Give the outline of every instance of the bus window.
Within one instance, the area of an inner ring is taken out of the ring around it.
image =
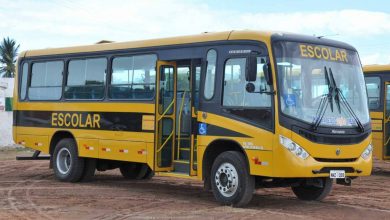
[[[370,110],[378,109],[380,105],[380,78],[378,77],[366,77],[365,79],[366,83],[368,99],[368,105]]]
[[[140,100],[151,99],[154,97],[155,89],[155,84],[156,74],[155,67],[157,59],[156,55],[143,55],[139,56],[120,57],[114,58],[113,62],[111,82],[110,89],[110,99],[129,99]]]
[[[223,106],[240,107],[271,107],[271,97],[267,94],[264,93],[262,94],[258,92],[262,92],[271,91],[265,80],[263,70],[263,66],[265,62],[265,59],[258,58],[257,71],[258,72],[256,81],[254,82],[256,90],[255,93],[250,93],[246,91],[246,86],[248,82],[245,78],[246,64],[246,58],[234,58],[227,61],[225,65],[224,86],[223,102]]]
[[[47,62],[34,63],[32,67],[31,84],[29,90],[29,100],[57,100],[61,98],[62,89],[63,69],[64,66],[63,61],[53,61]]]
[[[204,96],[208,100],[212,98],[214,94],[215,84],[216,63],[217,57],[217,53],[216,51],[212,49],[213,50],[209,50],[207,54],[207,65],[205,81]]]
[[[227,60],[225,66],[224,85],[222,105],[225,107],[225,111],[231,114],[268,128],[272,128],[271,96],[267,93],[263,92],[270,92],[270,88],[267,84],[264,76],[263,67],[265,63],[265,59],[259,57],[257,60],[257,77],[255,82],[251,82],[255,84],[255,91],[251,93],[246,91],[246,86],[248,82],[245,77],[247,58],[235,58]]]
[[[20,100],[24,100],[26,96],[27,81],[28,71],[28,63],[24,63],[23,65],[21,81],[20,86],[21,87],[20,90]]]
[[[93,58],[95,59],[75,60],[70,60],[68,67],[68,74],[67,85],[65,91],[65,99],[102,99],[104,95],[105,76],[106,70],[107,62],[106,58]]]
[[[188,92],[190,89],[190,79],[189,81],[190,68],[188,67],[178,67],[177,70],[177,91],[180,92],[184,92],[184,91]]]

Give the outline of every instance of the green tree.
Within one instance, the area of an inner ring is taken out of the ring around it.
[[[3,39],[3,40],[0,44],[0,65],[1,63],[0,70],[0,74],[4,77],[14,77],[15,71],[15,65],[17,57],[17,53],[20,45],[16,44],[15,40],[11,39],[8,37]]]

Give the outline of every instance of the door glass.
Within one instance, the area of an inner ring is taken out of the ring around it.
[[[172,151],[173,137],[172,133],[173,127],[173,120],[170,118],[164,118],[159,122],[162,129],[161,136],[161,143],[164,144],[163,148],[161,149],[159,157],[161,158],[158,162],[158,166],[162,167],[166,167],[171,165],[172,159]]]
[[[389,121],[390,113],[390,84],[387,84],[386,87],[386,91],[385,110],[385,121],[384,119],[385,125],[385,135],[384,133],[385,139],[384,139],[385,141],[384,143],[385,147],[384,151],[385,157],[386,157],[390,156],[390,119]]]
[[[381,81],[379,77],[365,77],[366,86],[367,88],[367,92],[369,107],[370,110],[375,110],[379,108],[380,106],[380,92],[381,88],[380,87]]]
[[[173,113],[173,109],[174,89],[174,68],[170,66],[163,66],[162,68],[160,80],[160,95],[161,99],[160,99],[162,106],[159,113],[162,114],[166,111],[168,111],[165,113],[169,115]]]
[[[199,104],[199,95],[200,79],[201,67],[199,66],[197,66],[195,70],[195,86],[194,90],[195,88],[194,97],[194,104],[195,112],[199,111],[198,110]]]

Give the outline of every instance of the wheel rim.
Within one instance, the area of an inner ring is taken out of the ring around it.
[[[218,190],[222,195],[226,197],[230,197],[234,195],[237,190],[238,186],[239,179],[238,178],[238,174],[236,169],[232,164],[228,163],[222,163],[224,164],[220,165],[215,175],[215,180],[216,186]]]
[[[58,170],[61,174],[67,174],[69,171],[71,167],[72,157],[70,151],[66,148],[62,148],[58,153],[57,159],[56,162]]]

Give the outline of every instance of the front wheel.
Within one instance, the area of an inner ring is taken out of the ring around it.
[[[215,197],[217,201],[225,205],[232,205],[236,207],[240,207],[244,206],[249,203],[252,198],[255,184],[255,180],[253,176],[250,175],[245,159],[244,155],[242,153],[235,151],[228,151],[219,155],[215,160],[212,167],[211,172],[211,180],[212,190]]]
[[[292,189],[294,193],[297,197],[298,198],[302,200],[310,201],[314,200],[319,201],[323,200],[330,192],[332,188],[333,183],[332,179],[328,178],[317,178],[315,179],[311,179],[311,181],[303,181],[297,186],[293,186]]]

